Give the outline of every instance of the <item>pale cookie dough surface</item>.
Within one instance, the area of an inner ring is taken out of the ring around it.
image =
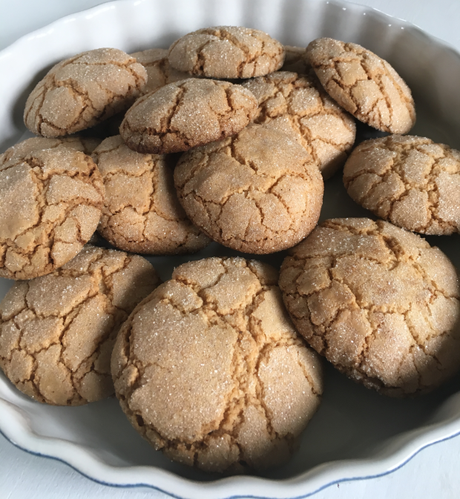
[[[186,151],[191,148],[233,135],[248,125],[257,110],[257,100],[250,91],[240,86],[221,81],[193,78],[182,81],[171,83],[142,97],[128,110],[120,127],[120,133],[124,141],[130,148],[139,152],[157,154]]]
[[[307,58],[307,51],[306,47],[302,47],[294,46],[284,45],[285,55],[284,63],[280,70],[284,71],[295,72],[302,75],[310,73],[312,68]]]
[[[252,92],[258,100],[258,113],[254,119],[255,123],[266,124],[293,135],[296,139],[312,156],[325,179],[331,177],[344,163],[355,140],[356,132],[355,119],[337,105],[333,99],[322,89],[321,85],[312,71],[307,75],[299,75],[295,72],[279,71],[266,76],[259,77],[248,81],[244,86]]]
[[[400,227],[424,234],[439,235],[447,235],[460,232],[460,152],[442,144],[437,144],[427,138],[412,136],[401,136],[395,135],[363,142],[354,150],[345,164],[343,181],[348,192],[356,202],[376,215]]]
[[[138,153],[128,148],[119,135],[104,140],[94,151],[93,157],[101,173],[106,191],[106,200],[98,230],[101,235],[117,248],[127,251],[146,254],[175,254],[195,252],[203,248],[210,242],[209,238],[200,232],[188,219],[178,200],[174,186],[172,165],[168,164],[166,156],[160,155]]]
[[[32,148],[31,152],[27,154],[30,143],[15,149],[10,158],[0,163],[0,251],[0,276],[12,279],[28,279],[49,273],[72,259],[83,247],[95,231],[99,222],[104,202],[105,190],[100,173],[91,157],[79,151],[61,145],[50,149]],[[8,157],[10,152],[3,153]]]
[[[216,78],[249,78],[264,75],[280,69],[284,60],[284,47],[279,42],[260,30],[242,27],[230,26],[219,26],[201,29],[186,35],[177,40],[170,46],[168,58],[170,65],[178,70],[195,75]]]
[[[266,125],[252,124],[234,137],[189,151],[182,156],[174,172],[175,183],[179,199],[190,219],[214,240],[223,245],[242,252],[257,254],[272,253],[294,246],[310,232],[317,223],[322,205],[324,185],[320,172],[310,155],[290,136]]]
[[[132,57],[120,50],[111,48],[101,48],[82,53],[56,64],[36,86],[27,99],[24,114],[24,121],[27,128],[34,133],[46,137],[57,137],[71,134],[93,126],[113,115],[128,108],[140,94],[147,80],[147,70]]]
[[[431,247],[422,237],[383,221],[374,222],[365,218],[328,220],[319,225],[304,241],[294,248],[282,264],[279,283],[286,306],[297,329],[314,348],[342,372],[357,382],[391,396],[406,396],[426,392],[442,383],[460,369],[460,288],[458,275],[454,266],[438,248]]]
[[[123,326],[117,339],[112,356],[112,371],[117,396],[123,409],[133,425],[156,449],[160,449],[171,459],[212,472],[238,472],[248,468],[262,469],[286,462],[295,448],[297,438],[317,409],[322,391],[322,370],[319,356],[306,346],[293,327],[283,306],[277,282],[277,271],[268,265],[239,258],[219,258],[215,257],[183,264],[175,269],[171,279],[160,286],[137,307]]]
[[[79,405],[99,400],[113,394],[114,390],[110,369],[110,359],[116,335],[121,325],[136,305],[150,293],[160,283],[156,272],[147,260],[137,255],[130,256],[123,252],[87,246],[73,260],[49,275],[26,281],[16,282],[0,304],[0,366],[15,386],[25,394],[40,402],[55,405]]]
[[[144,94],[158,89],[167,84],[192,77],[189,73],[182,72],[175,69],[170,66],[168,58],[168,50],[160,48],[152,48],[130,54],[133,57],[141,64],[145,67],[148,76],[147,83],[142,92]]]
[[[329,38],[320,38],[311,42],[307,47],[308,59],[316,73],[322,85],[332,98],[347,111],[361,121],[381,131],[399,134],[407,133],[413,126],[416,118],[414,102],[409,88],[392,66],[372,52],[354,43],[347,43]]]

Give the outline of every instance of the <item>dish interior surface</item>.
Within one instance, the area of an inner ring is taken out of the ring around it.
[[[408,400],[386,398],[350,381],[327,365],[323,402],[302,436],[300,449],[288,464],[259,476],[262,480],[251,477],[218,478],[171,462],[153,449],[134,431],[114,398],[80,407],[52,407],[37,403],[21,395],[0,372],[0,429],[5,436],[26,450],[62,459],[93,479],[119,485],[147,484],[182,497],[199,497],[194,485],[207,482],[214,497],[227,497],[245,493],[270,497],[308,494],[337,480],[384,473],[399,466],[422,447],[460,432],[460,374],[431,394]],[[108,46],[131,52],[152,47],[166,47],[181,35],[201,27],[216,25],[241,25],[262,29],[286,45],[306,46],[312,39],[323,36],[359,43],[389,61],[411,87],[416,102],[417,124],[410,134],[426,136],[460,150],[460,95],[457,88],[460,77],[460,55],[407,23],[357,5],[338,2],[280,0],[265,2],[194,0],[172,0],[166,4],[156,0],[127,1],[109,3],[59,21],[18,41],[0,54],[0,68],[5,76],[0,83],[0,95],[5,106],[0,111],[0,151],[28,136],[21,120],[26,97],[35,84],[53,64],[64,58],[87,49]],[[322,219],[347,216],[370,216],[369,212],[356,206],[344,190],[340,172],[326,182]],[[215,243],[198,254],[173,258],[148,257],[163,278],[167,279],[175,266],[185,261],[213,255],[236,254]],[[439,246],[456,265],[460,266],[459,235],[427,238],[430,244]],[[380,135],[368,127],[359,125],[358,140]],[[285,255],[281,254],[257,258],[279,266]],[[0,299],[12,283],[0,278]],[[278,490],[273,483],[285,487]]]

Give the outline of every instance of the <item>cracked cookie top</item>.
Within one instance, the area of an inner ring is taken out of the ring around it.
[[[173,180],[173,170],[165,155],[142,154],[129,149],[119,135],[104,140],[94,151],[93,157],[101,173],[105,187],[106,199],[98,231],[101,235],[117,248],[127,251],[146,254],[170,254],[191,253],[202,249],[210,242],[209,238],[200,232],[187,217],[177,198]]]
[[[83,247],[95,231],[99,222],[104,202],[105,190],[100,173],[91,157],[81,152],[58,143],[55,147],[42,149],[42,141],[32,139],[25,144],[16,146],[5,152],[0,159],[0,218],[3,222],[0,226],[0,276],[11,279],[28,279],[49,273],[72,259]]]
[[[40,402],[55,405],[79,405],[98,400],[113,394],[114,389],[110,371],[110,358],[116,335],[122,323],[137,304],[159,284],[157,274],[149,262],[140,256],[127,254],[119,251],[86,246],[73,260],[49,275],[15,283],[0,304],[0,366],[8,377],[22,392]]]
[[[193,77],[189,74],[175,69],[170,66],[168,58],[168,50],[160,48],[152,48],[130,54],[133,57],[141,64],[145,67],[148,76],[147,83],[143,89],[141,94],[145,94],[158,89],[167,84]]]
[[[314,349],[327,358],[334,366],[354,380],[391,396],[407,396],[429,391],[458,371],[460,364],[460,283],[456,269],[446,256],[436,247],[432,247],[421,237],[384,221],[375,222],[365,218],[328,220],[322,223],[301,243],[291,250],[281,267],[279,283],[285,304],[296,327]]]
[[[295,448],[295,442],[318,406],[322,390],[322,373],[320,359],[297,335],[283,306],[277,282],[277,271],[268,265],[241,258],[214,258],[184,263],[175,269],[171,279],[160,286],[135,309],[120,331],[112,354],[112,372],[117,396],[124,411],[135,428],[157,449],[161,449],[169,458],[213,472],[236,471],[249,467],[259,469],[279,464],[287,459]]]
[[[32,91],[26,102],[24,114],[24,122],[27,128],[34,133],[46,137],[58,137],[74,133],[93,126],[111,116],[128,108],[139,95],[147,80],[147,73],[143,65],[121,50],[110,48],[101,48],[82,53],[61,62],[54,66]]]
[[[302,75],[311,73],[312,68],[307,57],[307,49],[303,47],[284,45],[285,55],[283,66],[281,68],[282,71],[294,72]]]
[[[364,208],[371,210],[374,214],[403,228],[424,234],[439,235],[447,235],[460,232],[460,152],[442,144],[437,144],[427,138],[412,136],[401,136],[396,135],[365,141],[355,148],[345,164],[343,180],[349,195]]]
[[[331,177],[344,163],[355,140],[356,132],[355,120],[339,106],[335,102],[323,89],[314,73],[299,75],[295,72],[279,71],[266,76],[259,77],[248,81],[243,86],[251,91],[259,101],[258,113],[254,119],[255,123],[266,123],[287,133],[293,134],[296,139],[312,156],[325,179]]]
[[[248,78],[264,75],[280,69],[284,60],[284,49],[283,45],[262,31],[250,28],[233,26],[218,26],[201,29],[181,37],[170,46],[168,58],[170,65],[174,68],[194,75],[215,78]]]
[[[127,145],[138,152],[159,154],[186,151],[191,148],[233,135],[248,125],[257,110],[257,100],[250,91],[240,86],[222,81],[194,78],[168,84],[139,98],[127,112],[120,128],[120,133]]]
[[[311,42],[307,48],[307,56],[322,85],[331,97],[341,106],[359,120],[381,131],[399,134],[407,133],[413,126],[416,118],[414,103],[410,89],[389,63],[382,59],[372,52],[354,43],[347,43],[329,38],[320,38]]]
[[[324,184],[318,168],[310,155],[290,136],[281,131],[266,125],[252,124],[233,137],[189,151],[182,156],[174,172],[175,183],[179,199],[190,219],[214,240],[230,248],[247,253],[260,254],[277,252],[295,245],[309,233],[317,223],[322,205]]]

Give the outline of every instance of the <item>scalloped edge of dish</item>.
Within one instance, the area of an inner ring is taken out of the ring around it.
[[[223,478],[204,483],[183,478],[172,473],[155,467],[139,466],[119,467],[106,464],[88,449],[62,439],[41,436],[34,432],[20,409],[0,397],[0,432],[14,445],[27,452],[61,461],[95,482],[116,487],[151,487],[175,497],[186,498],[225,498],[246,496],[278,498],[285,497],[306,497],[340,482],[374,478],[394,472],[425,448],[460,435],[460,392],[444,402],[437,412],[435,420],[430,424],[404,433],[386,441],[375,455],[369,458],[328,462],[313,468],[293,478],[275,481],[251,476],[239,476]],[[41,38],[45,38],[61,25],[81,22],[118,9],[121,5],[132,6],[147,5],[149,0],[120,0],[116,2],[109,2],[62,18],[42,28],[20,38],[0,53],[0,60],[14,56],[15,52]],[[460,55],[450,46],[438,39],[428,35],[416,26],[405,21],[388,15],[378,10],[352,3],[337,1],[325,2],[313,0],[312,4],[353,10],[362,15],[368,15],[382,22],[389,21],[400,29],[406,29],[436,45],[438,49],[451,51],[460,60]]]

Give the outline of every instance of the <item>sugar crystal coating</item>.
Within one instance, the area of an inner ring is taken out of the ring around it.
[[[45,137],[58,137],[80,131],[93,126],[111,116],[128,108],[139,95],[147,80],[146,69],[132,57],[120,50],[111,48],[101,48],[82,53],[56,64],[34,88],[26,101],[24,116],[25,125],[32,132]]]
[[[279,42],[260,30],[242,27],[230,26],[218,26],[201,29],[181,37],[170,46],[168,58],[170,65],[178,70],[190,73],[194,75],[215,78],[247,78],[264,75],[277,70],[282,66],[284,59],[284,48]]]
[[[222,472],[237,472],[246,467],[260,469],[284,462],[294,450],[296,440],[317,408],[322,391],[322,374],[319,359],[297,335],[283,307],[275,269],[265,264],[240,258],[220,258],[214,257],[184,264],[176,268],[171,279],[163,284],[136,308],[121,330],[113,351],[112,368],[116,393],[122,407],[133,425],[156,449],[161,449],[171,459],[209,471]]]
[[[307,56],[321,83],[330,96],[341,106],[359,120],[381,131],[400,134],[408,132],[413,126],[416,120],[414,102],[409,87],[389,63],[382,59],[372,52],[357,44],[347,43],[329,38],[321,38],[311,41],[307,48]]]
[[[391,396],[407,396],[429,391],[453,375],[460,368],[460,285],[458,273],[447,257],[437,247],[432,247],[421,237],[383,221],[374,221],[365,218],[330,219],[322,223],[301,243],[291,250],[281,267],[279,283],[285,304],[296,327],[314,349],[323,355],[338,369],[354,380]]]
[[[99,400],[113,394],[114,390],[110,372],[110,358],[116,335],[122,323],[137,304],[160,283],[155,271],[148,261],[136,255],[131,256],[119,251],[86,246],[73,260],[49,275],[15,283],[0,304],[0,366],[8,377],[22,392],[40,402],[55,405],[79,405]]]

